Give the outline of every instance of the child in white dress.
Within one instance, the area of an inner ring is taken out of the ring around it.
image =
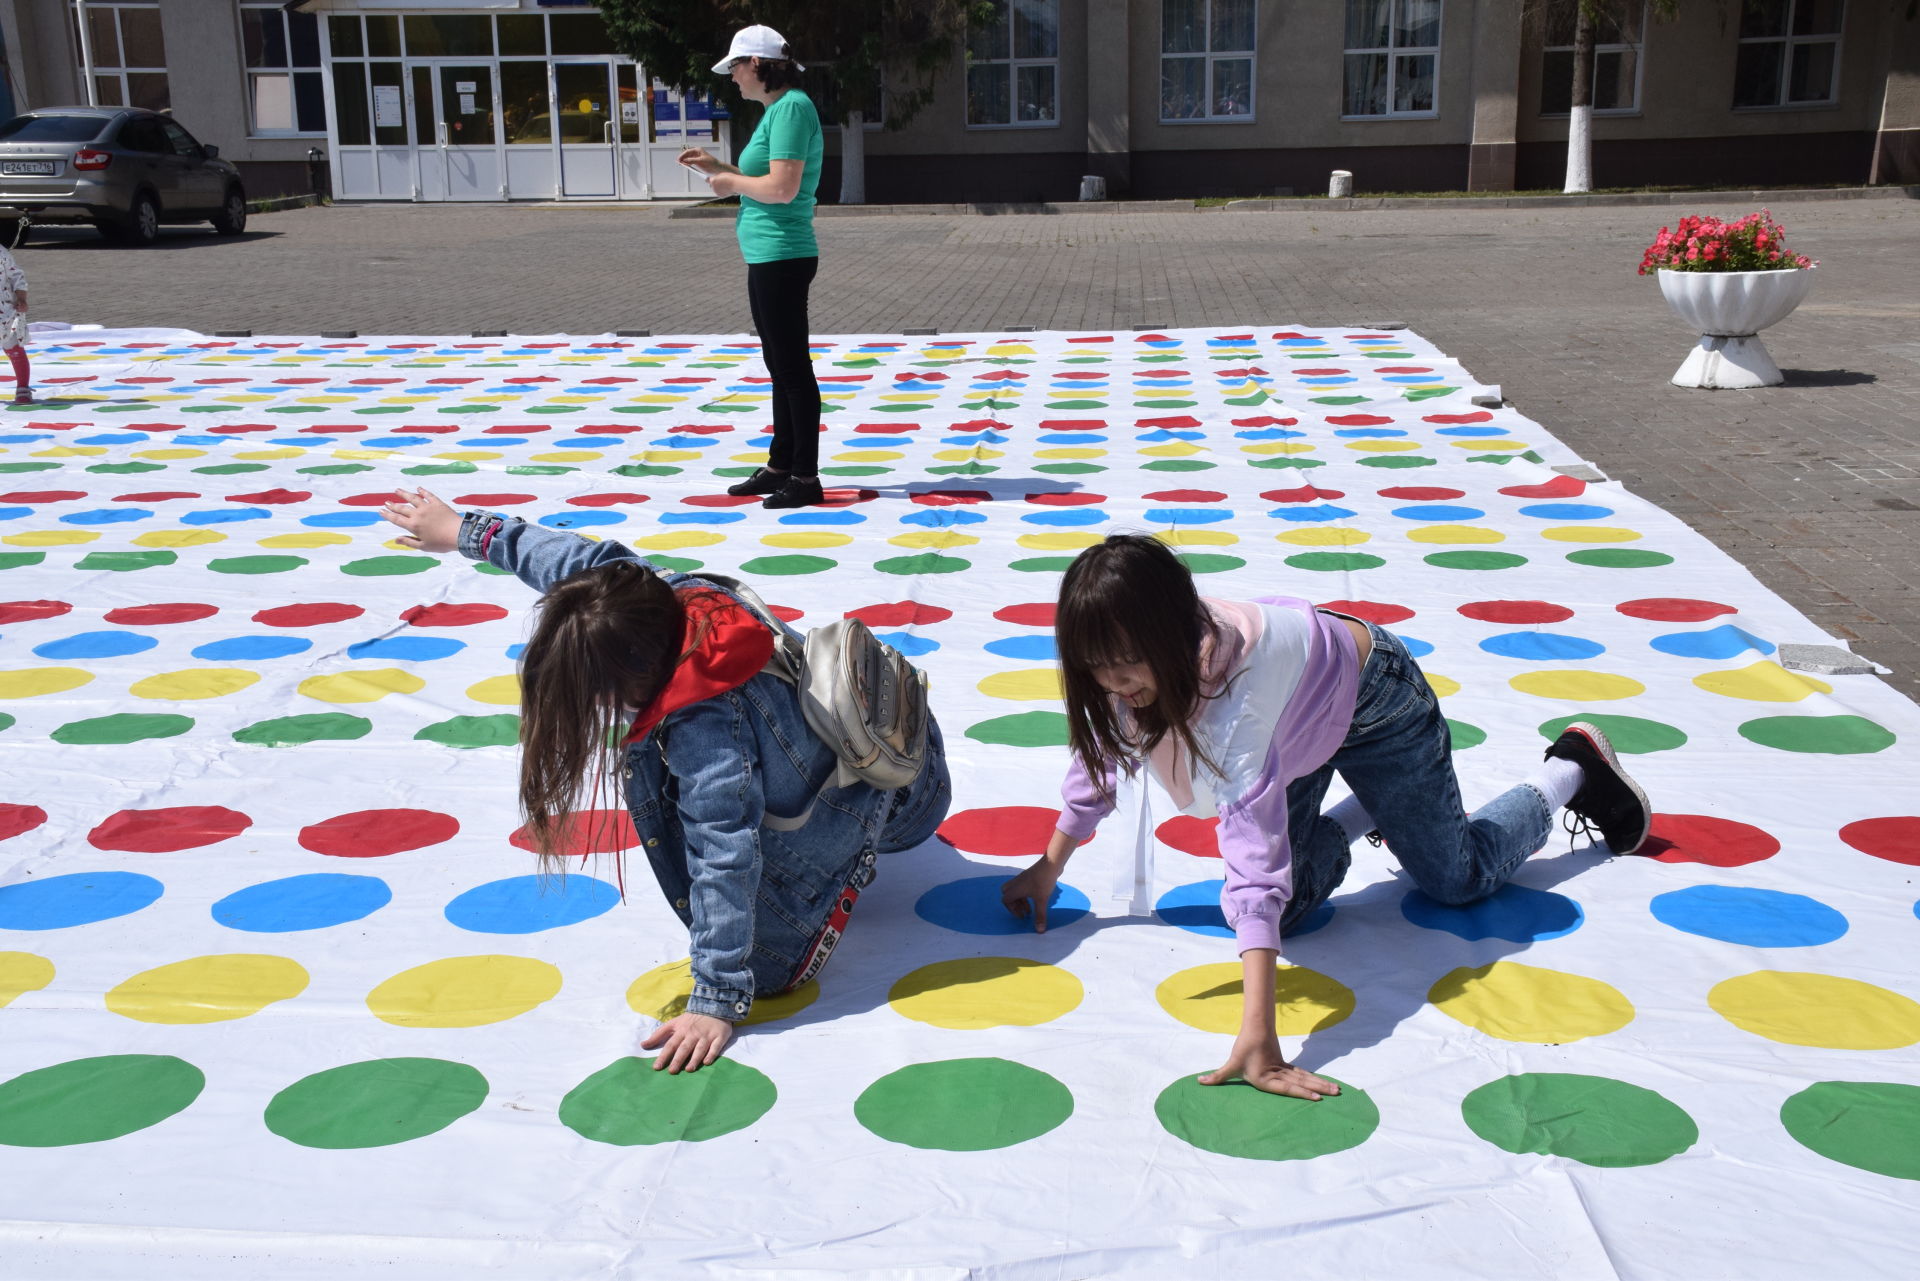
[[[13,403],[17,405],[31,404],[30,366],[25,346],[27,332],[28,284],[25,274],[5,247],[0,247],[0,348],[4,348],[11,363],[16,380],[16,388]]]

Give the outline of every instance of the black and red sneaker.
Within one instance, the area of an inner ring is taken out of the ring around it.
[[[1569,724],[1546,750],[1546,759],[1567,759],[1581,766],[1585,779],[1568,804],[1568,811],[1580,826],[1569,823],[1569,829],[1591,835],[1596,830],[1612,854],[1621,855],[1637,853],[1648,837],[1652,813],[1646,794],[1622,768],[1607,736],[1595,725],[1577,721]]]

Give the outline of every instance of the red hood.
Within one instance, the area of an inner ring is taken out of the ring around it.
[[[774,639],[769,629],[740,604],[714,590],[697,588],[679,592],[687,613],[681,648],[691,650],[681,659],[664,687],[634,721],[626,740],[629,744],[643,737],[669,715],[689,705],[739,687],[763,669],[774,653]]]

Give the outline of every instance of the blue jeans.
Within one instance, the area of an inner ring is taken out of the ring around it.
[[[1391,631],[1369,624],[1373,648],[1360,674],[1352,725],[1342,745],[1324,766],[1288,785],[1294,895],[1281,919],[1282,934],[1289,932],[1339,886],[1351,863],[1350,846],[1340,826],[1321,815],[1322,800],[1337,770],[1372,818],[1376,828],[1415,886],[1437,901],[1458,906],[1493,894],[1550,836],[1552,813],[1543,794],[1528,784],[1516,785],[1470,815],[1465,814],[1451,757],[1450,731],[1437,699],[1414,659]]]

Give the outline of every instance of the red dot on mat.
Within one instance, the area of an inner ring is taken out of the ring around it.
[[[1151,501],[1186,503],[1215,502],[1225,501],[1227,494],[1217,491],[1190,489],[1177,489],[1160,491],[1145,494],[1144,498]]]
[[[707,495],[694,495],[681,500],[685,505],[699,507],[735,507],[762,502],[761,498],[751,495],[734,496],[722,493]]]
[[[1054,625],[1056,606],[1052,601],[1009,605],[995,611],[993,617],[998,620],[1019,625],[1041,627],[1050,627]]]
[[[1719,867],[1736,867],[1765,860],[1780,851],[1780,843],[1766,831],[1748,824],[1709,816],[1655,813],[1652,818],[1649,837],[1639,853],[1667,863],[1697,863]]]
[[[400,619],[415,627],[459,627],[472,625],[507,617],[509,612],[505,607],[487,603],[439,603],[412,607],[399,614]]]
[[[644,503],[650,501],[650,497],[645,494],[613,492],[590,494],[566,500],[569,505],[593,508],[619,505]]]
[[[393,489],[378,492],[366,493],[344,497],[337,500],[341,505],[363,507],[377,507],[394,500],[395,496]],[[457,499],[456,503],[468,503],[468,499]]]
[[[940,825],[937,834],[949,844],[966,852],[1000,857],[1031,857],[1044,853],[1059,820],[1060,810],[1029,805],[970,809],[953,815]]]
[[[150,503],[181,499],[200,498],[200,494],[189,491],[151,491],[117,495],[112,501]]]
[[[1394,420],[1387,416],[1364,414],[1331,415],[1326,421],[1332,425],[1342,427],[1378,426],[1391,424]]]
[[[910,501],[917,505],[933,507],[972,505],[991,500],[991,494],[984,490],[952,489],[941,489],[908,494]]]
[[[0,624],[22,622],[55,617],[67,614],[72,608],[70,603],[48,600],[31,600],[0,603]]]
[[[453,505],[458,506],[481,508],[494,508],[522,504],[535,500],[535,495],[516,493],[477,493],[458,497],[453,500]],[[354,499],[341,500],[351,503]]]
[[[522,424],[516,423],[491,426],[485,429],[483,434],[518,435],[534,434],[549,431],[550,427],[544,424]]]
[[[1499,600],[1474,602],[1458,607],[1458,612],[1465,617],[1480,621],[1505,624],[1537,624],[1563,621],[1573,616],[1574,611],[1561,605],[1535,600]]]
[[[626,810],[604,809],[578,812],[572,830],[559,853],[566,856],[582,856],[594,853],[616,852],[638,846],[639,837]],[[537,851],[524,825],[509,836],[509,843],[524,850]]]
[[[357,618],[365,612],[363,608],[353,604],[319,602],[287,605],[260,610],[251,617],[253,621],[269,626],[290,628],[322,625]]]
[[[789,606],[769,604],[767,609],[777,618],[784,622],[794,622],[804,617],[804,611]]]
[[[1344,497],[1344,491],[1319,488],[1309,484],[1290,489],[1281,489],[1261,492],[1260,497],[1268,501],[1282,503],[1310,502],[1320,500],[1332,500]]]
[[[213,616],[219,612],[218,607],[210,604],[181,602],[177,603],[159,603],[118,608],[105,614],[104,621],[115,624],[140,626],[170,624],[194,621]]]
[[[1485,410],[1458,414],[1437,414],[1426,416],[1423,421],[1439,424],[1455,425],[1490,422],[1493,415]]]
[[[4,803],[0,805],[0,840],[4,840],[36,828],[45,822],[47,818],[45,811],[34,805]]]
[[[1104,503],[1108,499],[1105,495],[1087,492],[1063,492],[1059,493],[1030,493],[1025,496],[1027,502],[1040,505],[1071,507]]]
[[[1156,835],[1162,843],[1193,856],[1211,858],[1220,858],[1217,841],[1218,818],[1202,818],[1186,815],[1180,815],[1163,822],[1156,830]]]
[[[906,434],[920,429],[918,424],[907,422],[897,422],[895,423],[865,423],[857,425],[854,429],[856,434],[874,434],[885,435]]]
[[[1875,857],[1910,866],[1920,866],[1920,816],[1890,816],[1856,821],[1841,828],[1839,834],[1842,840],[1855,849]]]
[[[1578,496],[1584,492],[1587,483],[1571,476],[1559,476],[1540,484],[1520,485],[1501,488],[1498,492],[1505,495],[1524,498],[1566,498]]]
[[[459,823],[453,816],[433,811],[412,809],[378,809],[343,814],[303,828],[297,838],[303,848],[325,855],[354,858],[380,857],[442,843],[459,833]]]
[[[272,505],[280,505],[304,503],[314,497],[310,491],[292,491],[281,487],[249,494],[227,496],[226,501],[249,504]]]
[[[1711,601],[1685,598],[1642,598],[1621,603],[1616,606],[1617,611],[1631,617],[1664,622],[1695,622],[1708,620],[1719,615],[1739,612],[1735,607]]]
[[[1418,502],[1437,501],[1456,499],[1464,496],[1464,491],[1457,489],[1441,487],[1400,486],[1386,488],[1378,491],[1381,497],[1397,500]]]
[[[842,508],[876,500],[879,496],[877,490],[862,488],[828,488],[823,490],[823,498],[816,506],[831,508]]]
[[[145,810],[122,810],[112,815],[89,832],[87,839],[94,847],[105,850],[151,853],[176,851],[209,845],[232,838],[249,828],[253,821],[248,815],[218,806],[188,806]]]
[[[85,491],[18,491],[0,495],[0,502],[10,503],[31,504],[61,502],[87,497]]]
[[[1367,601],[1335,600],[1320,603],[1320,608],[1347,615],[1382,626],[1388,626],[1415,616],[1415,610],[1396,604]]]
[[[952,617],[952,610],[907,600],[895,603],[876,604],[847,611],[844,617],[857,618],[869,627],[922,625],[942,622]]]

